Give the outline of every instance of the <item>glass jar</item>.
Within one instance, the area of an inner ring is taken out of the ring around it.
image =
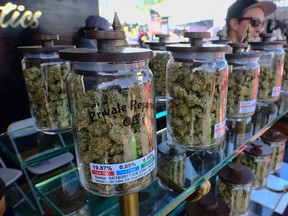
[[[227,44],[232,43],[232,41],[225,39],[220,39],[216,40],[211,40],[211,43],[214,44],[218,44],[229,45]],[[229,54],[229,51],[228,52]]]
[[[225,158],[226,154],[226,152],[224,152],[225,146],[225,142],[223,142],[219,145],[215,145],[215,146],[208,149],[203,150],[191,151],[187,151],[186,153],[187,157],[186,164],[186,184],[193,184],[199,177],[204,175],[219,164]]]
[[[245,47],[248,45],[244,43],[232,43],[228,45],[230,45],[233,49],[233,53],[224,55],[227,61],[229,66],[228,92],[227,101],[227,110],[226,114],[228,119],[233,118],[235,119],[251,117],[255,112],[257,96],[258,84],[258,78],[260,70],[260,65],[258,64],[258,60],[261,54],[254,52],[243,52]]]
[[[285,53],[283,47],[284,42],[278,41],[271,41],[271,34],[262,34],[262,42],[249,42],[251,49],[252,50],[261,52],[260,62],[259,60],[260,67],[259,84],[258,89],[257,102],[264,103],[269,103],[274,102],[278,100],[280,96],[282,76],[284,63]]]
[[[248,139],[252,137],[253,133],[253,126],[252,119],[253,118],[249,117],[244,119],[232,120],[230,119],[226,121],[227,126],[226,129],[226,138],[227,150],[228,154],[233,154],[235,150],[245,143]]]
[[[223,199],[210,193],[208,193],[208,194],[202,197],[199,201],[193,202],[186,202],[185,207],[185,215],[190,216],[200,215],[203,216],[214,216],[218,215],[225,216],[229,216],[230,212],[230,210],[229,206],[225,203]]]
[[[203,38],[207,38],[211,35],[207,32],[185,32],[184,36],[190,38],[190,44],[167,45],[166,49],[171,52],[172,57],[167,64],[167,93],[166,97],[167,117],[167,130],[168,140],[172,143],[176,143],[188,149],[206,149],[221,143],[224,139],[226,114],[227,86],[227,63],[224,57],[224,53],[230,47],[225,45],[219,45],[203,44]]]
[[[253,130],[253,134],[255,134],[260,130],[266,125],[271,122],[274,121],[277,116],[278,111],[278,107],[275,103],[259,104],[257,102],[256,107],[255,113],[252,117],[253,124],[254,126]]]
[[[211,40],[209,41],[213,44],[217,44],[228,45],[231,43],[232,43],[232,41],[228,39],[225,39],[225,37],[219,37],[219,38],[215,40]],[[227,52],[227,53],[231,53],[232,51],[232,49]]]
[[[259,140],[255,140],[247,146],[243,153],[241,155],[241,163],[246,166],[252,171],[254,175],[253,184],[252,188],[255,189],[260,189],[264,187],[266,185],[268,176],[269,167],[270,159],[271,161],[272,150],[270,147]]]
[[[145,42],[153,52],[153,56],[150,60],[149,63],[149,67],[151,70],[154,76],[155,88],[155,92],[156,98],[165,98],[166,94],[166,70],[167,64],[170,58],[170,52],[166,50],[165,46],[169,44],[172,44],[172,42],[167,42],[166,40],[169,36],[170,35],[162,34],[156,34],[155,36],[159,38],[159,41],[151,41]]]
[[[269,130],[262,134],[262,136],[260,137],[263,142],[268,145],[272,148],[272,153],[271,162],[269,167],[269,171],[272,173],[274,173],[281,169],[283,162],[285,151],[287,136],[286,136],[278,130],[273,128],[270,128]]]
[[[286,36],[287,41],[284,41],[287,43],[284,45],[285,57],[283,71],[282,81],[281,90],[285,91],[286,93],[288,90],[288,44],[287,46],[288,37]]]
[[[233,216],[247,215],[249,209],[250,197],[252,186],[253,173],[246,167],[241,164],[233,162],[227,165],[221,169],[218,173],[216,185],[216,195],[222,198],[227,203],[230,208],[230,215]]]
[[[283,89],[282,88],[279,100],[274,104],[276,104],[278,108],[278,112],[279,114],[285,112],[288,106],[288,91],[287,91]]]
[[[31,114],[34,120],[34,124],[37,130],[50,134],[66,132],[72,129],[68,103],[68,99],[66,87],[66,81],[70,72],[70,66],[69,62],[60,59],[59,56],[58,51],[65,48],[74,47],[72,46],[54,46],[53,41],[59,39],[59,35],[36,35],[34,38],[41,41],[42,46],[28,46],[18,47],[19,50],[23,52],[24,57],[22,61],[22,67],[24,74],[24,78],[30,104],[30,108]]]
[[[158,145],[158,163],[159,169],[160,169],[165,173],[168,178],[178,185],[182,187],[184,187],[185,179],[185,171],[186,157],[186,153],[185,149],[181,148],[178,146],[173,145],[169,145],[166,143],[162,143]],[[161,186],[165,189],[169,189],[170,190],[171,189],[167,186],[160,180],[159,182]]]
[[[152,54],[151,50],[136,48],[115,48],[113,39],[117,38],[117,32],[109,31],[96,31],[98,50],[86,48],[69,49],[60,51],[60,57],[67,60],[71,60],[72,72],[68,79],[68,88],[77,160],[78,164],[81,183],[89,191],[100,196],[110,197],[138,192],[147,186],[155,179],[157,170],[156,165],[157,151],[155,108],[155,101],[153,75],[148,67],[148,61]]]
[[[231,43],[232,43],[232,41],[228,39],[227,38],[227,34],[225,33],[221,30],[219,31],[218,31],[216,35],[218,38],[219,39],[211,40],[209,41],[213,44],[220,44],[227,45]],[[228,53],[232,52],[232,49],[228,51]]]

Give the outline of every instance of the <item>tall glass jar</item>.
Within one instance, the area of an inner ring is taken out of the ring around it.
[[[281,169],[283,162],[285,151],[287,136],[282,133],[278,130],[273,128],[270,128],[269,130],[262,134],[262,136],[260,137],[263,142],[268,145],[272,148],[272,155],[271,162],[269,166],[269,172],[274,173]]]
[[[227,87],[228,71],[224,53],[229,49],[229,46],[223,45],[219,45],[203,44],[203,38],[210,38],[209,32],[185,32],[184,36],[190,38],[191,44],[167,45],[166,49],[171,52],[172,57],[169,61],[167,67],[167,93],[166,97],[168,141],[172,143],[176,143],[188,149],[206,149],[221,143],[224,139],[226,114]]]
[[[287,34],[286,37],[287,42],[286,40],[285,42],[286,44],[284,45],[285,57],[283,71],[282,81],[281,90],[286,91],[284,92],[288,92],[288,44],[287,46],[288,39]]]
[[[272,150],[270,147],[259,140],[255,140],[247,146],[247,147],[241,155],[241,163],[246,166],[252,171],[254,175],[253,184],[252,188],[255,189],[260,189],[264,187],[266,185],[268,176],[269,167],[270,159],[271,161]]]
[[[166,70],[167,64],[170,58],[170,52],[166,50],[166,45],[171,44],[173,43],[171,42],[167,42],[166,40],[169,36],[170,35],[162,34],[156,34],[155,36],[159,38],[159,41],[151,41],[145,42],[153,52],[153,56],[150,60],[149,63],[149,67],[151,70],[154,76],[155,86],[155,92],[156,98],[162,99],[165,98],[166,94]]]
[[[54,40],[59,40],[59,35],[36,35],[34,38],[41,41],[42,46],[28,46],[18,47],[19,50],[23,52],[24,57],[22,61],[22,70],[23,68],[25,82],[30,104],[31,115],[32,115],[36,129],[43,132],[52,134],[69,131],[72,128],[68,104],[68,99],[66,87],[66,83],[70,70],[70,66],[69,62],[60,59],[58,51],[65,48],[74,47],[72,46],[55,46],[53,43]]]
[[[244,43],[232,43],[228,44],[233,48],[233,53],[224,55],[228,63],[229,67],[228,91],[227,104],[227,119],[241,119],[251,117],[255,112],[257,96],[258,84],[258,78],[260,70],[260,66],[258,60],[261,54],[254,52],[243,52],[245,47],[248,46]]]
[[[152,50],[136,48],[122,48],[116,49],[113,42],[119,33],[111,31],[96,31],[98,49],[81,48],[64,50],[60,51],[61,58],[71,61],[72,69],[68,82],[69,101],[71,110],[77,159],[81,183],[87,190],[98,195],[108,197],[133,193],[141,190],[150,184],[156,177],[156,160],[157,156],[156,139],[155,102],[153,76],[148,67],[148,61],[152,54]]]
[[[252,186],[253,174],[247,167],[242,165],[238,163],[232,162],[221,169],[218,173],[216,187],[216,195],[222,198],[227,203],[230,208],[230,215],[233,216],[247,215],[249,209],[250,197]]]
[[[277,101],[280,97],[281,86],[283,70],[285,54],[283,47],[284,42],[278,41],[271,41],[271,34],[262,34],[262,42],[249,42],[251,49],[255,51],[259,51],[261,53],[260,62],[259,60],[260,67],[259,84],[258,89],[257,102],[264,103],[271,103]]]

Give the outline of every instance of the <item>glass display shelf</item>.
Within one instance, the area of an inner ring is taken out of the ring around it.
[[[28,126],[20,129],[4,133],[0,135],[0,148],[19,168],[24,169],[32,165],[46,160],[61,154],[69,151],[74,150],[74,146],[72,132],[69,132],[58,134],[49,135],[35,130],[34,126]]]
[[[139,215],[177,215],[177,212],[182,210],[186,199],[194,193],[204,181],[212,179],[222,167],[229,163],[246,148],[249,143],[257,139],[275,123],[287,113],[288,109],[288,93],[282,92],[278,102],[270,104],[257,104],[255,113],[252,117],[245,119],[227,119],[225,139],[222,143],[210,149],[198,151],[186,151],[182,159],[185,163],[182,169],[178,167],[174,172],[184,173],[185,177],[183,183],[182,188],[186,188],[180,193],[176,193],[159,178],[158,178],[145,189],[139,192]],[[79,179],[77,167],[69,171],[37,184],[36,188],[46,206],[57,215],[120,215],[119,198],[115,197],[111,198],[106,198],[95,195],[88,192],[82,187]],[[169,147],[167,144],[166,128],[157,131],[157,141],[158,147],[163,146]],[[157,117],[165,117],[165,110]],[[163,161],[159,160],[159,151],[158,154],[158,168]]]
[[[29,123],[22,123],[25,122],[30,122],[30,118],[22,121],[16,122],[20,125],[26,125],[19,129],[0,134],[0,150],[2,150],[19,168],[24,169],[30,166],[54,157],[61,154],[69,151],[74,150],[73,136],[72,132],[68,132],[57,134],[46,134],[42,132],[36,130],[34,126]],[[157,100],[157,104],[161,106],[157,106],[156,120],[166,116],[165,106]]]

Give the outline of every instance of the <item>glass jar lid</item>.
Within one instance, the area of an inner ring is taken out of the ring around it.
[[[287,140],[287,136],[283,134],[283,133],[278,130],[274,128],[270,128],[270,129],[266,131],[266,132],[262,134],[261,138],[268,141],[277,142],[285,142]]]
[[[225,58],[228,62],[235,59],[252,59],[250,60],[261,57],[261,53],[259,52],[246,52],[245,50],[248,46],[248,44],[246,43],[229,43],[229,44],[232,48],[232,53],[227,53],[225,56]]]
[[[209,41],[213,44],[221,44],[226,45],[232,42],[231,40],[225,39],[219,39],[217,40],[211,40]]]
[[[144,43],[147,44],[148,44],[150,49],[155,50],[166,50],[165,47],[165,46],[171,44],[175,44],[179,42],[171,42],[166,40],[171,36],[168,34],[154,34],[156,35],[154,36],[159,38],[159,41],[148,41]]]
[[[59,35],[35,35],[32,37],[36,40],[41,42],[41,46],[21,46],[17,47],[21,52],[26,53],[42,53],[57,52],[62,49],[72,48],[76,48],[75,47],[74,45],[54,45],[54,41],[59,40]]]
[[[257,156],[264,156],[271,155],[272,153],[272,148],[267,145],[263,142],[259,140],[254,140],[256,141],[251,142],[244,151],[246,153],[250,155]]]
[[[87,62],[130,62],[142,60],[147,60],[151,58],[153,54],[152,55],[152,50],[150,50],[142,48],[136,48],[124,47],[126,48],[121,48],[114,50],[101,50],[89,48],[83,48],[67,49],[59,51],[60,58],[63,59],[72,61]]]
[[[204,44],[203,41],[204,38],[210,38],[210,33],[208,32],[185,32],[183,36],[189,38],[190,43],[188,44],[176,44],[168,45],[166,46],[166,50],[174,52],[208,52],[206,53],[213,52],[226,52],[230,50],[230,48],[228,45],[214,44]]]
[[[93,32],[93,38],[97,39],[97,48],[99,49],[93,48],[85,48],[67,49],[59,51],[60,58],[67,60],[73,61],[86,62],[130,62],[150,59],[153,55],[152,50],[140,48],[136,48],[126,47],[117,48],[116,43],[117,39],[123,39],[123,35],[125,37],[125,33],[123,34],[123,31],[114,30],[108,31],[103,31],[99,31]]]
[[[228,45],[226,44],[232,43],[232,41],[228,39],[224,39],[227,37],[227,34],[224,34],[222,30],[221,30],[217,32],[218,39],[214,40],[210,40],[211,43],[214,44],[223,44]]]
[[[275,46],[279,47],[278,46],[282,47],[287,44],[286,41],[272,41],[272,37],[274,35],[271,33],[263,33],[261,34],[260,35],[261,41],[257,42],[247,42],[252,46],[253,46],[254,49],[261,50],[263,49],[263,46]]]
[[[224,216],[228,216],[230,212],[230,209],[223,199],[210,193],[208,193],[208,194],[202,197],[199,201],[195,202],[187,202],[185,206],[185,210],[187,215],[190,216],[194,215],[209,216],[219,215]]]
[[[253,178],[253,174],[251,170],[245,166],[239,163],[232,162],[230,163],[224,167],[218,172],[218,176],[224,181],[232,184],[243,185],[247,184],[252,182]]]

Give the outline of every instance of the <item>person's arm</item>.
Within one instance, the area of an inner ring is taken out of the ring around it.
[[[5,192],[5,184],[1,178],[0,179],[0,216],[3,216],[5,212],[6,208]]]

